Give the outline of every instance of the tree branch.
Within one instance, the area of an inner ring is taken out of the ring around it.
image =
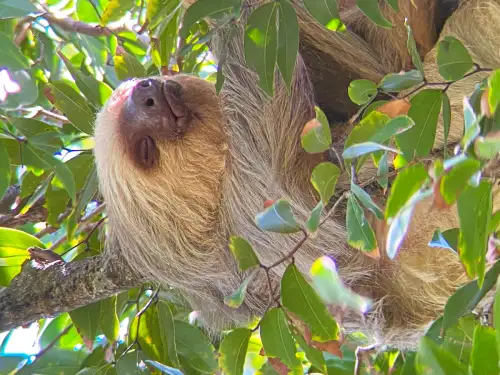
[[[12,329],[40,319],[50,317],[92,303],[138,286],[145,281],[131,271],[122,259],[108,259],[105,263],[101,255],[70,263],[54,262],[43,268],[32,268],[29,263],[23,267],[23,271],[13,279],[9,287],[0,291],[0,332]]]

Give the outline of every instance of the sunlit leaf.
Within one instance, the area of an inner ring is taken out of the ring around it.
[[[220,346],[219,351],[220,355],[218,361],[223,373],[229,375],[242,375],[249,341],[252,332],[250,329],[240,328],[232,331],[224,338]]]
[[[437,63],[439,72],[444,79],[450,81],[454,81],[463,78],[464,74],[468,72],[473,66],[473,61],[469,53],[462,43],[462,42],[452,36],[447,35],[439,42],[437,48]]]
[[[489,109],[490,113],[494,113],[498,107],[500,103],[500,69],[497,69],[489,76],[488,81],[488,97]]]
[[[114,67],[116,74],[117,78],[122,81],[132,78],[141,78],[147,76],[146,71],[144,67],[135,56],[127,53],[122,53],[124,54],[114,56],[113,59],[114,63]]]
[[[470,360],[471,364],[472,374],[477,375],[496,375],[500,372],[496,343],[495,331],[493,328],[479,325],[476,325],[473,338],[473,347]]]
[[[299,231],[300,228],[294,216],[289,203],[285,200],[281,199],[276,202],[264,211],[256,215],[255,221],[260,230],[281,233],[293,233]]]
[[[235,236],[231,236],[230,239],[229,247],[233,255],[237,261],[240,270],[244,271],[252,267],[257,266],[260,264],[259,260],[253,249],[251,245],[248,241],[241,237]]]
[[[318,192],[324,205],[328,204],[329,200],[333,196],[337,180],[340,174],[340,169],[332,163],[328,162],[323,162],[315,167],[312,172],[311,178],[311,182],[316,191]]]
[[[373,97],[377,95],[377,85],[373,82],[369,80],[363,79],[353,80],[349,85],[348,90],[349,99],[356,104],[361,105],[366,103],[370,101]]]
[[[118,20],[124,16],[135,4],[135,0],[110,0],[107,5],[101,17],[101,25],[104,26],[110,22]]]
[[[481,136],[475,139],[474,144],[474,151],[477,157],[484,159],[492,159],[497,156],[500,152],[500,132],[496,132],[494,133],[490,133],[483,137]]]
[[[311,331],[313,340],[320,342],[324,342],[338,339],[338,327],[336,322],[330,314],[321,300],[312,287],[306,280],[294,264],[290,264],[287,268],[283,276],[281,283],[281,298],[283,306],[288,310],[292,312],[308,325]]]

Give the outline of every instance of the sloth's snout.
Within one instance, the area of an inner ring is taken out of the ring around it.
[[[162,89],[162,84],[159,80],[153,79],[145,79],[138,82],[135,86],[132,95],[132,101],[134,105],[138,108],[150,109],[157,108],[160,106],[164,106],[165,100],[163,96]]]

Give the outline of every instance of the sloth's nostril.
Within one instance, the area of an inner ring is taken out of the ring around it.
[[[149,98],[145,101],[145,105],[151,107],[152,105],[153,107],[155,103],[154,99],[150,98]]]

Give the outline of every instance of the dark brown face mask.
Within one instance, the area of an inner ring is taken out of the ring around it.
[[[180,139],[186,132],[192,122],[192,113],[183,100],[183,89],[181,84],[173,80],[160,78],[148,78],[137,82],[131,91],[130,95],[126,100],[119,115],[120,131],[132,154],[134,160],[139,167],[147,169],[157,166],[159,159],[159,151],[155,142]]]

